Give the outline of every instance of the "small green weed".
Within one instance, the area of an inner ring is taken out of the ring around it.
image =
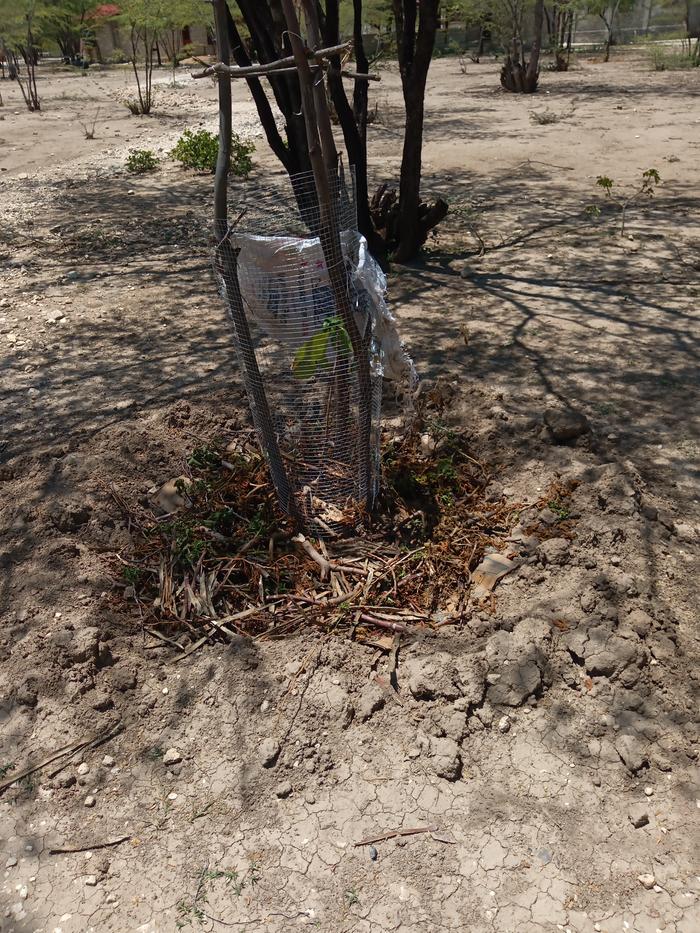
[[[127,566],[123,568],[123,575],[126,582],[133,587],[137,586],[142,577],[143,573],[141,568],[133,566]]]
[[[352,888],[345,891],[345,897],[347,906],[352,906],[359,903],[359,896],[357,892],[354,888]]]
[[[240,897],[244,889],[249,886],[254,887],[260,880],[260,872],[258,863],[252,862],[248,871],[243,875],[235,869],[214,869],[210,870],[207,865],[199,874],[196,893],[191,900],[184,898],[179,901],[177,905],[178,918],[175,925],[178,930],[197,924],[202,925],[204,921],[213,919],[206,911],[210,891],[217,881],[224,880],[227,887],[236,897]]]
[[[191,468],[199,470],[214,469],[219,467],[221,463],[221,457],[216,451],[204,445],[195,447],[188,459],[188,463]]]
[[[4,778],[13,771],[15,766],[13,762],[8,762],[0,767],[0,779]]]
[[[172,544],[174,557],[183,564],[189,566],[195,566],[206,549],[206,541],[201,538],[194,525],[184,520],[179,520],[163,527],[162,531],[172,533]]]
[[[139,149],[130,151],[125,163],[126,170],[133,174],[142,174],[154,171],[159,166],[159,161],[154,152],[148,149]]]
[[[215,173],[218,156],[218,136],[205,130],[199,130],[195,132],[186,129],[170,153],[173,159],[182,163],[184,167],[203,172]],[[233,134],[231,144],[231,156],[229,169],[234,175],[244,177],[248,175],[252,169],[253,165],[251,156],[255,149],[254,144]]]
[[[565,520],[571,515],[570,509],[563,503],[557,500],[552,500],[547,503],[548,508],[556,515],[561,522]]]
[[[640,182],[634,186],[629,185],[621,186],[608,176],[602,175],[597,177],[596,185],[605,192],[605,197],[619,209],[621,220],[619,235],[623,237],[625,229],[626,212],[629,206],[643,197],[652,198],[657,185],[661,182],[660,174],[655,168],[649,168],[642,173]],[[586,213],[590,216],[599,216],[601,212],[599,205],[591,204],[586,207]]]

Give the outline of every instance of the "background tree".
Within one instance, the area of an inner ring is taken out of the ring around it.
[[[152,78],[154,65],[156,61],[158,39],[165,26],[164,3],[159,0],[126,0],[121,5],[122,12],[121,19],[122,23],[128,31],[129,39],[128,56],[133,69],[136,81],[137,98],[126,102],[133,114],[150,114],[153,104]]]
[[[96,5],[88,0],[43,0],[37,11],[37,20],[40,25],[41,36],[44,41],[57,45],[63,57],[70,60],[74,58],[80,51],[81,37],[90,19],[90,10]]]
[[[544,0],[535,0],[532,7],[533,17],[533,38],[528,61],[526,60],[523,36],[523,28],[528,6],[526,0],[502,0],[503,6],[510,29],[508,48],[500,78],[502,87],[510,92],[533,93],[537,90],[539,77],[539,64],[544,16]]]
[[[554,0],[549,8],[545,4],[544,11],[547,29],[549,49],[554,57],[554,66],[557,71],[568,71],[572,46],[572,40],[577,10],[574,0]]]
[[[39,52],[37,28],[37,20],[38,4],[37,0],[0,0],[0,49],[4,49],[4,53],[7,59],[9,76],[17,81],[27,108],[30,112],[40,111],[41,107],[36,80],[36,68]],[[20,58],[24,64],[23,73]]]
[[[610,51],[615,39],[615,32],[618,16],[620,12],[625,12],[633,8],[636,0],[594,0],[588,6],[588,11],[593,14],[597,14],[603,22],[606,30],[604,61],[608,62],[610,58]]]
[[[421,202],[420,197],[424,119],[424,103],[427,77],[433,53],[439,18],[439,0],[393,0],[397,48],[405,112],[405,124],[401,168],[398,210],[388,216],[387,234],[395,259],[402,261],[412,258],[424,243],[430,231],[447,213],[447,203],[440,199],[430,205]],[[391,223],[394,216],[397,222]]]
[[[171,66],[173,74],[173,83],[175,83],[175,70],[178,65],[178,58],[183,47],[183,34],[186,28],[196,25],[211,25],[212,19],[209,5],[197,0],[172,0],[163,4],[162,13],[162,20],[159,33],[159,37]]]

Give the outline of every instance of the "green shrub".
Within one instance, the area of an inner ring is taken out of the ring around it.
[[[218,153],[218,136],[205,130],[195,132],[186,129],[171,152],[171,157],[182,163],[184,167],[211,173],[215,172]],[[232,138],[230,170],[235,175],[244,177],[249,174],[253,166],[251,155],[255,148],[253,142],[245,141],[233,133]]]
[[[653,48],[651,55],[652,64],[655,71],[680,70],[692,69],[700,66],[700,57],[694,51],[679,50],[675,51],[667,48]]]
[[[117,64],[123,64],[129,61],[128,57],[124,51],[120,48],[114,48],[107,58],[107,63],[116,65]]]
[[[154,171],[160,162],[152,150],[144,149],[139,150],[131,150],[127,158],[125,165],[128,172],[136,174],[141,174]]]

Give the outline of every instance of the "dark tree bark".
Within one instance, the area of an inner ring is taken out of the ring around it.
[[[354,167],[355,177],[358,229],[367,240],[371,252],[383,263],[386,258],[386,245],[375,229],[370,212],[368,184],[366,134],[368,98],[368,83],[356,80],[352,108],[348,100],[340,72],[340,58],[336,55],[331,61],[331,68],[328,74],[328,86],[331,99],[341,127],[350,165]],[[358,72],[367,73],[369,64],[364,48],[362,33],[362,0],[353,0],[353,34],[355,58]],[[320,15],[324,44],[329,47],[339,43],[339,0],[326,0],[325,16]]]
[[[542,36],[544,13],[544,0],[536,0],[534,11],[534,36],[525,75],[525,81],[527,86],[536,87],[538,82],[539,74],[539,61],[541,49]]]
[[[237,340],[252,412],[262,448],[265,454],[282,508],[296,517],[297,511],[293,494],[278,443],[250,332],[239,284],[236,253],[229,238],[228,219],[227,184],[231,150],[232,123],[231,80],[229,76],[219,76],[218,86],[219,98],[219,147],[214,186],[214,231],[217,244],[216,251],[217,272],[224,281],[226,305]],[[214,14],[219,59],[227,65],[230,60],[228,36],[229,26],[226,10],[226,0],[213,0]]]
[[[439,0],[393,0],[398,55],[406,119],[402,157],[398,209],[398,240],[394,254],[396,261],[404,261],[415,256],[427,238],[430,229],[447,214],[447,204],[443,201],[437,201],[432,210],[421,210],[420,191],[425,90],[439,19]]]

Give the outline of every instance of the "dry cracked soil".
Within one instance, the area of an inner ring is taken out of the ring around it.
[[[492,469],[491,497],[524,504],[507,544],[519,567],[497,584],[491,602],[473,602],[458,625],[401,639],[394,691],[387,688],[387,653],[313,628],[285,639],[241,639],[205,646],[178,662],[173,648],[146,636],[117,571],[131,533],[109,490],[133,501],[175,475],[196,441],[243,425],[246,407],[231,343],[209,268],[207,228],[212,178],[186,173],[167,159],[167,150],[184,126],[216,125],[213,85],[161,82],[154,118],[131,118],[117,100],[128,75],[116,69],[83,78],[57,73],[41,76],[44,113],[23,114],[14,88],[4,83],[0,151],[2,201],[0,321],[2,424],[0,480],[0,766],[6,786],[0,798],[0,929],[9,933],[208,930],[521,933],[696,933],[700,932],[699,778],[697,319],[700,261],[698,73],[652,72],[643,54],[621,53],[608,65],[583,59],[567,74],[546,73],[536,100],[501,94],[495,66],[435,62],[428,92],[424,186],[446,195],[454,209],[421,260],[390,274],[391,303],[423,380],[449,387],[446,416]],[[396,68],[383,68],[378,121],[369,128],[375,180],[396,176],[402,115]],[[236,126],[258,142],[255,173],[232,192],[262,206],[280,180],[241,88],[236,88]],[[622,237],[617,213],[601,201],[597,174],[631,185],[651,166],[662,176],[654,197],[631,205]],[[132,178],[123,169],[126,150],[137,145],[159,151],[164,159],[156,173]],[[63,747],[97,735],[105,740],[18,777]],[[77,119],[100,107],[95,141],[85,141]],[[553,483],[573,489],[565,504],[541,505]],[[563,439],[563,427],[584,415],[586,430]],[[546,108],[558,118],[542,126],[528,112]]]

